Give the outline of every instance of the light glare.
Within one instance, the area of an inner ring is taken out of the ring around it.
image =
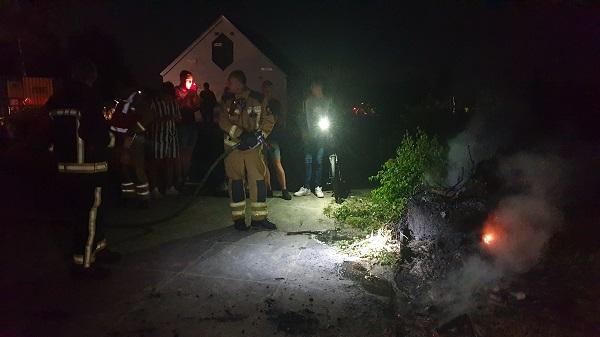
[[[318,126],[322,131],[326,131],[328,130],[330,126],[330,122],[328,118],[327,117],[323,117],[319,120],[318,125]]]

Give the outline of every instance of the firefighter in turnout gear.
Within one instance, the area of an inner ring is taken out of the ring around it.
[[[122,201],[133,200],[139,200],[139,207],[146,208],[149,206],[150,192],[149,184],[145,166],[145,141],[146,127],[149,123],[148,117],[150,115],[142,97],[140,91],[133,91],[126,100],[119,103],[115,111],[111,116],[110,121],[110,130],[116,135],[115,160],[119,165],[119,170],[121,182],[121,191]]]
[[[50,120],[50,149],[54,153],[57,164],[58,176],[57,178],[66,207],[65,211],[73,230],[73,264],[74,262],[73,275],[87,278],[100,279],[109,276],[109,270],[95,266],[95,262],[104,263],[116,262],[121,256],[117,253],[108,251],[105,239],[101,230],[101,208],[103,187],[108,168],[107,160],[109,147],[114,145],[115,140],[104,118],[100,99],[92,88],[97,76],[96,68],[90,61],[84,60],[75,64],[71,69],[72,81],[65,85],[64,89],[55,93],[47,102],[46,107]]]
[[[275,225],[267,220],[266,187],[264,179],[266,168],[262,152],[264,140],[272,130],[275,122],[273,115],[266,110],[263,101],[262,95],[249,89],[246,85],[246,77],[242,71],[236,70],[231,73],[228,78],[228,86],[234,96],[224,102],[219,118],[219,124],[224,133],[224,141],[226,150],[238,146],[225,158],[225,168],[229,181],[230,205],[235,228],[239,230],[247,229],[245,221],[245,209],[246,205],[245,182],[247,182],[251,201],[251,223],[252,227],[271,229],[276,229]]]

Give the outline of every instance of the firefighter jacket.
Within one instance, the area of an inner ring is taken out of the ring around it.
[[[114,144],[114,137],[110,132],[102,111],[101,101],[92,88],[82,83],[73,82],[66,85],[64,89],[54,94],[45,105],[50,118],[50,134],[51,148],[58,162],[58,171],[62,173],[85,173],[89,174],[107,172],[108,147]]]
[[[224,103],[219,116],[219,123],[220,127],[224,132],[224,142],[226,146],[233,146],[238,143],[243,132],[261,132],[265,138],[270,134],[275,124],[275,120],[273,115],[265,106],[263,100],[263,96],[259,93],[247,89],[241,94],[230,98]]]
[[[118,135],[125,136],[132,136],[146,131],[146,127],[148,123],[147,119],[148,113],[144,113],[147,109],[142,102],[143,101],[139,91],[134,91],[126,100],[118,104],[114,113],[109,122],[111,131]]]

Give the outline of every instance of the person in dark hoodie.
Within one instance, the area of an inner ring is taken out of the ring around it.
[[[120,260],[120,254],[107,250],[107,243],[102,232],[102,194],[108,169],[108,149],[114,145],[115,139],[104,117],[100,98],[92,86],[98,77],[95,65],[90,60],[81,60],[73,64],[71,71],[71,81],[65,85],[64,89],[57,92],[49,99],[45,107],[50,119],[50,148],[53,152],[57,162],[58,182],[73,233],[72,275],[76,277],[96,279],[102,279],[109,276],[109,270],[96,265],[100,263],[112,263]]]

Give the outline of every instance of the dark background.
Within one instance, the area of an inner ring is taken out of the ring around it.
[[[98,65],[101,77],[97,84],[106,100],[125,95],[133,87],[157,87],[160,82],[159,72],[177,56],[221,14],[225,15],[289,75],[290,113],[297,112],[311,80],[317,78],[325,82],[328,93],[334,97],[340,111],[348,115],[352,105],[366,100],[377,108],[377,117],[363,121],[355,121],[347,143],[361,151],[354,151],[357,179],[364,181],[393,151],[405,130],[413,130],[418,126],[446,140],[456,135],[473,115],[479,113],[494,114],[499,128],[516,128],[520,136],[511,140],[522,147],[570,134],[579,139],[588,140],[597,138],[598,95],[600,91],[600,7],[587,2],[545,1],[522,3],[499,1],[461,2],[320,1],[9,1],[1,1],[0,40],[1,56],[0,75],[18,75],[22,70],[16,46],[16,36],[21,38],[27,74],[63,77],[69,60],[82,55],[92,58]]]

